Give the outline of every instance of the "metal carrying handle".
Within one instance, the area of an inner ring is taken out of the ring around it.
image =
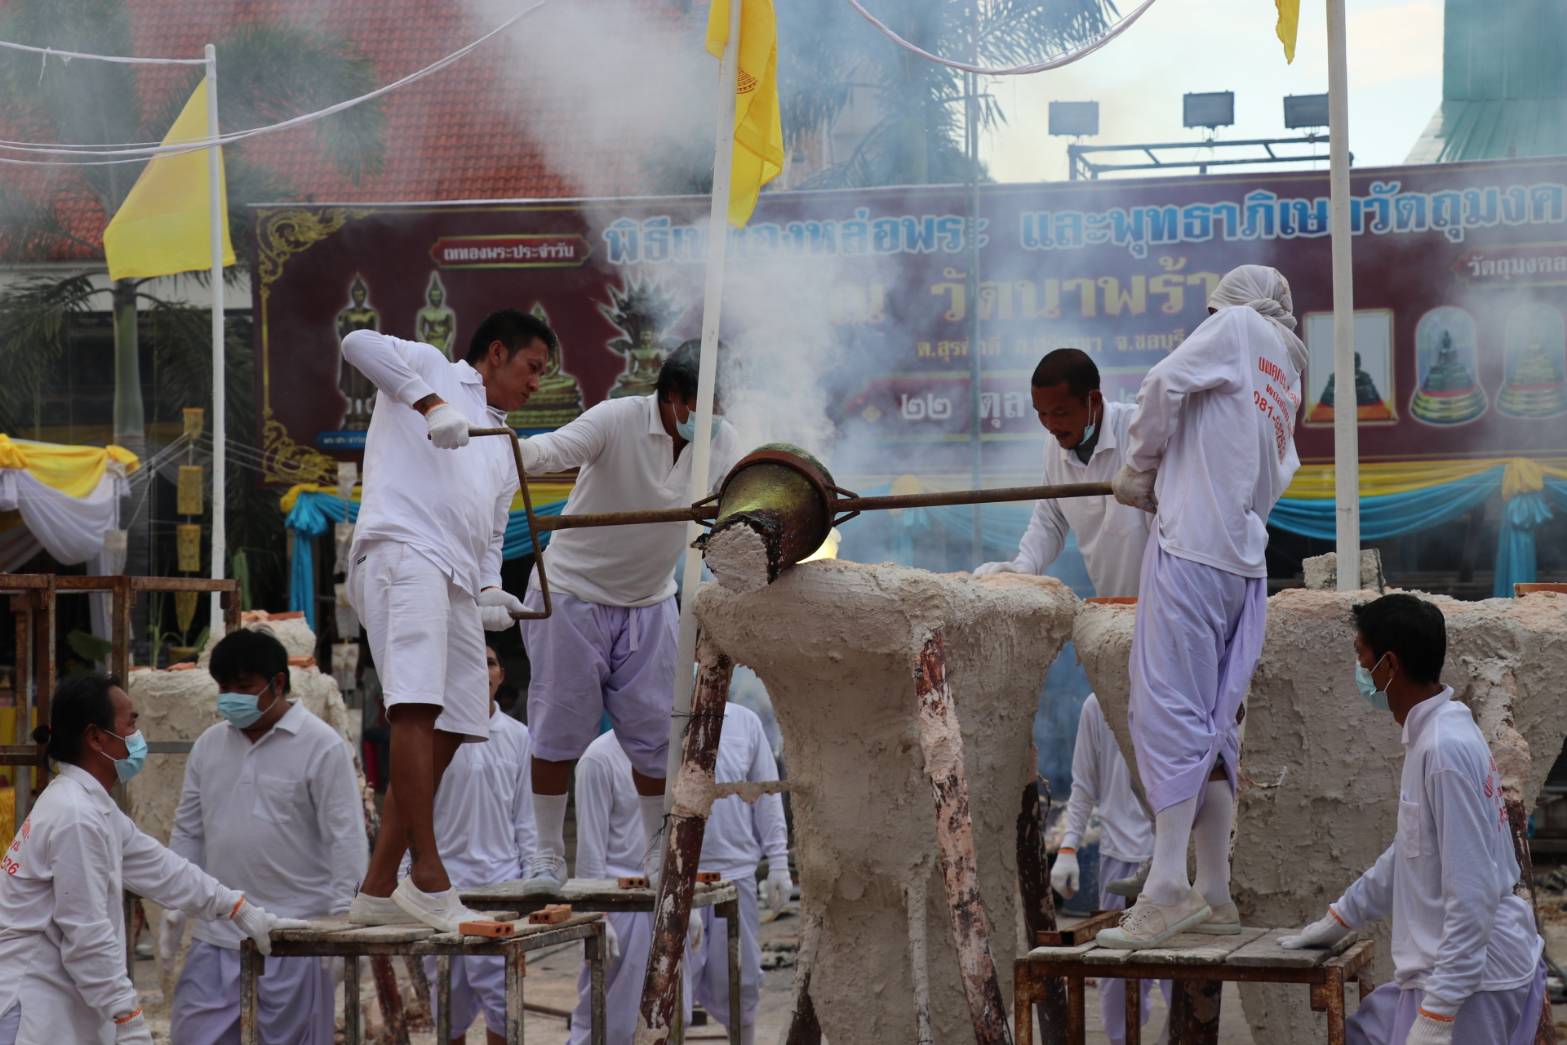
[[[493,428],[469,428],[469,437],[503,436],[509,438],[524,505],[527,527],[535,552],[535,564],[543,600],[543,610],[526,610],[510,613],[514,621],[546,619],[552,615],[552,601],[545,568],[543,549],[539,540],[540,528],[534,511],[520,447],[520,442],[515,431],[509,427]]]

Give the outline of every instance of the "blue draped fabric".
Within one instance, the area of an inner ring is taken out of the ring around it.
[[[1517,495],[1505,504],[1498,538],[1493,597],[1512,597],[1515,583],[1532,583],[1537,577],[1536,545],[1535,530],[1553,517],[1553,505],[1567,511],[1567,481],[1546,476],[1543,490]]]
[[[357,520],[359,505],[357,501],[346,501],[334,494],[302,490],[297,495],[295,503],[285,519],[285,527],[293,533],[293,550],[290,585],[290,610],[303,612],[311,629],[316,631],[315,592],[315,542],[336,523]],[[503,543],[503,558],[508,560],[532,555],[534,548],[527,526],[526,514],[520,510],[510,513]],[[559,515],[566,504],[564,499],[534,506],[536,516]],[[549,536],[548,532],[541,536],[541,544],[547,547]]]
[[[1504,468],[1498,467],[1452,482],[1403,493],[1363,497],[1360,501],[1362,540],[1378,540],[1396,537],[1437,526],[1466,514],[1500,492]],[[1269,526],[1314,539],[1331,540],[1335,538],[1335,501],[1283,498],[1275,507],[1268,520]]]

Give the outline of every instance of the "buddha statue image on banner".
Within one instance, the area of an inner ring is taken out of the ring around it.
[[[1567,326],[1558,308],[1532,302],[1514,310],[1508,317],[1505,335],[1505,381],[1497,400],[1498,411],[1506,415],[1522,418],[1542,418],[1567,413]]]
[[[653,281],[632,276],[622,288],[611,285],[607,288],[610,302],[598,304],[599,312],[625,335],[609,341],[606,348],[625,358],[625,369],[618,375],[609,393],[610,398],[652,394],[656,388],[657,376],[663,360],[673,346],[665,343],[659,335],[675,317],[678,310],[674,296]]]
[[[427,286],[424,306],[417,312],[415,327],[417,340],[440,349],[448,358],[452,360],[457,319],[456,313],[446,303],[446,292],[438,271],[432,271]]]
[[[368,429],[376,389],[370,380],[357,369],[340,358],[339,387],[346,401],[345,412],[340,428],[348,431]],[[350,332],[361,329],[380,330],[380,312],[369,303],[369,287],[361,275],[356,273],[350,285],[348,305],[337,313],[335,320],[335,330],[340,349],[341,340]]]
[[[1389,309],[1356,310],[1353,315],[1354,387],[1356,414],[1359,424],[1387,424],[1396,422],[1398,416],[1393,406],[1393,371],[1392,367],[1393,317]],[[1302,386],[1309,398],[1304,420],[1307,425],[1331,425],[1334,418],[1336,391],[1332,312],[1312,312],[1305,316],[1304,335],[1308,350],[1307,372]]]
[[[1464,309],[1452,306],[1440,306],[1423,315],[1416,327],[1416,356],[1417,388],[1411,400],[1411,412],[1418,420],[1435,425],[1458,425],[1474,421],[1486,412],[1488,399],[1478,380],[1478,341],[1473,317]]]
[[[540,375],[540,385],[522,409],[509,413],[507,420],[511,427],[525,429],[553,429],[569,423],[583,412],[583,396],[578,380],[563,368],[564,342],[550,351],[545,368]],[[548,314],[540,302],[535,302],[529,311],[532,315],[546,324],[550,323]]]

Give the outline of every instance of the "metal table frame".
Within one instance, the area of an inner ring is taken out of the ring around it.
[[[518,924],[516,934],[502,938],[463,936],[414,927],[355,927],[341,921],[324,922],[317,928],[276,931],[272,943],[272,957],[341,957],[345,960],[344,999],[345,1038],[348,1045],[362,1045],[364,1038],[360,1019],[359,958],[379,956],[436,957],[439,973],[436,1020],[437,1042],[450,1042],[450,964],[453,957],[500,956],[506,959],[506,1040],[509,1045],[525,1045],[523,983],[526,976],[525,953],[581,939],[590,968],[591,1044],[606,1045],[604,957],[606,953],[604,920],[597,914],[581,914],[554,925]],[[250,939],[241,948],[241,1045],[259,1045],[258,980],[264,974],[264,960]]]
[[[1355,981],[1362,1001],[1370,992],[1369,967],[1374,955],[1374,941],[1360,938],[1337,952],[1316,952],[1322,959],[1315,964],[1284,967],[1238,962],[1232,960],[1187,964],[1168,961],[1139,961],[1130,959],[1112,964],[1082,960],[1091,945],[1057,949],[1043,948],[1017,958],[1014,969],[1015,1045],[1033,1045],[1033,1004],[1044,998],[1043,985],[1048,978],[1065,978],[1068,991],[1066,1040],[1069,1045],[1084,1045],[1086,1035],[1085,978],[1126,980],[1126,1045],[1141,1045],[1140,981],[1169,979],[1179,984],[1217,984],[1225,982],[1253,982],[1308,985],[1312,1010],[1328,1014],[1328,1045],[1345,1045],[1345,985]],[[1171,1028],[1171,1045],[1183,1045],[1175,1027]],[[1223,937],[1208,937],[1209,942],[1222,941]]]
[[[601,880],[572,880],[557,894],[529,897],[521,897],[522,881],[517,881],[475,889],[460,890],[461,899],[468,907],[479,910],[492,909],[520,910],[525,914],[553,903],[569,903],[575,912],[632,912],[653,914],[656,901],[656,889],[619,889],[614,880]],[[691,908],[713,907],[716,915],[725,919],[728,957],[728,983],[729,1017],[726,1024],[730,1045],[740,1045],[742,1008],[739,949],[739,910],[737,886],[732,882],[723,881],[715,883],[695,883]],[[676,1006],[677,1019],[683,1012],[683,1006]],[[683,1033],[676,1033],[675,1041],[683,1041]]]

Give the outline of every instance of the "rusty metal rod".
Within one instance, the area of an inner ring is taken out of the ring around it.
[[[1068,484],[931,492],[870,497],[846,496],[834,501],[831,507],[837,513],[995,503],[1112,495],[1109,483]],[[683,522],[705,522],[717,516],[717,504],[703,503],[682,508],[537,517],[535,525],[541,532],[561,529]]]

